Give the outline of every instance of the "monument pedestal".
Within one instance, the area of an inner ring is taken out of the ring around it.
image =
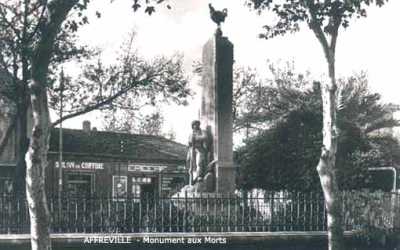
[[[216,178],[217,182],[216,183],[216,190],[215,190],[217,193],[228,194],[228,193],[232,194],[235,190],[236,186],[235,185],[235,176],[236,170],[234,166],[233,167],[233,162],[225,162],[222,164],[218,164],[216,170]]]

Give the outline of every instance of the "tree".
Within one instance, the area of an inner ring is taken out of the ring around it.
[[[25,107],[31,106],[33,115],[33,124],[31,140],[25,158],[27,167],[26,180],[26,190],[29,207],[31,230],[31,243],[32,249],[48,250],[52,248],[49,233],[49,213],[46,200],[44,185],[45,168],[47,164],[47,157],[50,121],[49,116],[49,105],[47,93],[48,89],[51,84],[49,80],[52,60],[55,54],[58,35],[62,33],[63,23],[67,20],[68,16],[73,9],[80,11],[86,9],[89,0],[61,0],[35,1],[25,0],[2,4],[0,9],[2,32],[6,27],[14,35],[8,36],[9,40],[2,40],[0,45],[3,49],[5,45],[11,46],[5,55],[1,55],[2,74],[4,72],[11,81],[4,83],[8,85],[7,90],[21,88],[25,88],[26,94],[21,97]],[[22,70],[24,80],[21,84],[15,74],[10,75],[6,71],[8,58],[13,59],[11,64],[14,74],[18,67],[15,58],[12,53],[18,53],[19,49],[23,51],[21,59],[25,66]],[[87,18],[81,16],[79,22],[69,20],[64,24],[72,31],[76,31],[78,24],[87,24]],[[155,5],[162,1],[146,1],[145,13],[152,14],[155,9]],[[12,47],[15,38],[24,42],[32,41],[29,45],[18,48]],[[144,1],[134,0],[132,8],[136,11]],[[16,19],[22,16],[22,25],[17,25]],[[33,13],[33,19],[28,19],[29,12]],[[18,11],[13,13],[9,11],[13,8]],[[18,114],[25,119],[25,113]]]
[[[240,132],[246,129],[246,137],[256,134],[266,129],[278,121],[282,119],[292,110],[298,108],[299,93],[306,87],[310,80],[310,76],[307,71],[305,74],[296,72],[294,62],[287,62],[284,66],[268,63],[268,71],[273,77],[261,80],[256,70],[242,67],[235,69],[234,74],[233,116],[234,124],[234,132]]]
[[[164,122],[164,118],[160,110],[158,110],[149,114],[143,114],[141,113],[137,114],[133,112],[127,111],[123,111],[122,113],[118,113],[114,110],[109,112],[104,118],[103,124],[106,131],[110,131],[130,133],[135,134],[161,135],[162,135],[162,127]]]
[[[239,148],[235,153],[235,161],[239,166],[240,179],[239,184],[241,188],[247,190],[255,188],[259,188],[267,190],[278,191],[286,190],[291,191],[320,191],[320,185],[318,176],[313,167],[317,163],[320,150],[322,136],[321,131],[320,113],[308,110],[296,110],[290,112],[285,120],[278,123],[256,135],[246,140],[245,145]]]
[[[256,122],[250,118],[254,118],[257,116],[252,116],[252,114],[256,113],[261,107],[252,104],[256,103],[260,104],[260,97],[262,96],[260,82],[257,73],[254,69],[242,67],[234,68],[233,75],[233,104],[232,102],[233,110],[233,126],[234,132],[239,132],[244,129],[247,137],[248,137],[250,129],[252,129]]]
[[[186,105],[186,97],[191,94],[187,87],[188,83],[187,79],[183,70],[182,56],[178,54],[168,58],[164,57],[157,57],[151,60],[147,60],[142,57],[134,50],[133,45],[135,33],[132,33],[130,38],[123,44],[120,52],[118,53],[116,62],[109,64],[104,63],[100,58],[94,62],[90,62],[84,66],[82,73],[74,79],[70,78],[66,79],[63,88],[63,96],[64,103],[63,112],[65,115],[61,118],[53,122],[52,127],[63,121],[98,109],[115,111],[122,110],[128,112],[136,112],[145,107],[167,102],[174,102],[178,104]],[[60,92],[59,92],[61,80],[58,85],[54,85],[50,90],[50,107],[56,111],[59,111],[60,99]]]
[[[381,6],[387,1],[383,0],[370,0],[348,1],[335,0],[331,1],[307,0],[301,0],[297,1],[289,0],[282,1],[262,0],[251,0],[246,2],[255,9],[260,10],[269,9],[277,15],[278,19],[277,23],[273,25],[265,25],[265,33],[260,36],[263,38],[270,38],[290,32],[297,32],[300,28],[300,23],[305,22],[314,34],[321,45],[328,67],[328,75],[329,79],[322,79],[321,92],[323,103],[323,144],[320,159],[317,166],[317,170],[320,178],[325,200],[327,212],[327,220],[329,249],[343,249],[343,233],[341,209],[341,200],[338,190],[336,161],[337,141],[339,133],[337,126],[336,113],[336,95],[337,87],[335,69],[335,56],[337,40],[340,27],[348,27],[352,18],[356,17],[358,18],[366,16],[366,6],[373,4]]]
[[[321,92],[311,87],[309,74],[298,73],[295,69],[294,62],[288,62],[282,66],[269,63],[268,70],[272,77],[251,83],[249,88],[242,88],[244,99],[238,103],[237,109],[241,111],[234,122],[236,127],[240,128],[245,123],[248,136],[245,140],[245,145],[237,149],[235,153],[235,160],[240,167],[239,182],[243,189],[260,188],[271,190],[311,190],[315,185],[315,174],[311,173],[309,166],[315,163],[320,150],[321,138],[319,138],[321,126],[321,112],[319,112],[321,102],[318,96]]]
[[[269,119],[270,127],[246,141],[245,145],[236,151],[235,158],[241,169],[241,186],[246,189],[257,188],[272,190],[294,190],[311,191],[320,190],[320,185],[317,173],[312,168],[317,164],[322,142],[322,107],[320,89],[311,87],[310,81],[304,85],[305,89],[296,89],[293,83],[282,85],[282,79],[276,79],[280,84],[269,85],[269,91],[275,90],[276,95],[273,102],[269,104],[271,113],[281,113],[285,114],[272,123]],[[368,187],[368,167],[385,167],[400,163],[400,154],[399,145],[391,135],[381,136],[379,131],[392,128],[399,125],[399,121],[393,118],[391,114],[400,109],[393,104],[381,104],[379,95],[368,90],[366,74],[362,73],[347,79],[339,79],[340,107],[338,111],[338,126],[341,132],[338,138],[338,150],[336,160],[338,171],[338,180],[341,190]],[[279,70],[290,75],[298,75],[292,70]],[[282,78],[289,79],[283,72]],[[264,117],[263,113],[260,118]]]
[[[9,1],[0,4],[0,70],[2,77],[2,83],[0,89],[0,94],[3,98],[7,98],[15,106],[17,111],[14,118],[15,122],[10,125],[10,133],[15,129],[18,131],[16,160],[17,161],[14,182],[14,190],[19,193],[24,191],[25,162],[24,157],[28,147],[27,114],[30,105],[29,96],[29,82],[32,78],[31,67],[31,59],[33,56],[33,51],[43,30],[45,9],[43,5],[43,1]],[[74,33],[68,32],[68,29],[62,29],[57,35],[55,39],[53,51],[50,61],[49,78],[60,63],[70,60],[88,57],[94,52],[83,46],[76,45],[76,38]]]
[[[163,133],[164,123],[164,116],[159,107],[157,107],[146,113],[141,111],[137,112],[130,110],[112,110],[106,111],[103,120],[103,129],[106,131],[111,131],[128,133],[137,134],[144,134],[151,135],[162,136],[170,140],[176,140],[176,134],[173,128],[171,128],[167,131]]]
[[[65,106],[62,118],[52,122],[52,127],[63,121],[98,109],[111,108],[117,107],[127,109],[139,108],[133,107],[140,94],[141,99],[147,98],[147,104],[152,104],[161,100],[170,100],[180,103],[189,93],[187,86],[187,81],[182,69],[182,56],[176,55],[170,58],[160,57],[150,60],[144,60],[133,48],[134,33],[123,46],[116,62],[112,65],[103,63],[100,59],[94,63],[90,61],[82,66],[83,72],[78,78],[72,79],[66,77],[63,88],[63,102]],[[29,102],[28,84],[31,79],[30,64],[33,49],[41,33],[41,22],[44,9],[42,1],[24,1],[12,1],[0,5],[0,23],[4,26],[0,33],[0,60],[0,69],[3,75],[4,83],[0,89],[0,94],[11,100],[17,108],[16,122],[12,123],[7,131],[12,132],[14,128],[18,130],[17,157],[17,163],[14,180],[14,189],[16,193],[24,192],[25,164],[24,156],[27,150],[28,140],[27,121]],[[60,86],[59,72],[61,65],[73,60],[75,63],[83,60],[87,61],[100,53],[99,52],[77,44],[75,32],[80,26],[85,24],[89,21],[83,12],[87,4],[87,0],[75,5],[68,20],[64,23],[56,37],[52,55],[50,59],[48,79],[49,106],[59,112]],[[122,103],[127,98],[133,105],[127,106],[127,102]],[[153,3],[149,2],[147,7],[151,7]],[[152,14],[151,8],[147,13]],[[135,1],[134,5],[140,4]],[[2,144],[7,143],[4,139]]]
[[[31,70],[32,79],[29,85],[31,106],[32,107],[33,121],[32,136],[29,144],[29,148],[25,158],[27,167],[26,182],[26,190],[30,216],[31,230],[31,244],[33,250],[40,249],[51,249],[51,244],[49,232],[50,216],[46,199],[44,182],[45,170],[47,163],[47,154],[49,142],[49,127],[50,121],[49,116],[47,96],[47,79],[52,51],[56,37],[62,24],[70,10],[79,1],[59,1],[55,0],[48,3],[45,7],[44,20],[41,29],[41,34],[37,44],[33,50],[33,54],[31,60]]]

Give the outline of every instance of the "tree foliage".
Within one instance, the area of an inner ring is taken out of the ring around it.
[[[21,96],[21,92],[26,86],[31,78],[31,61],[34,54],[34,50],[37,45],[40,38],[44,33],[44,29],[45,1],[19,1],[7,1],[4,3],[0,3],[0,67],[2,72],[10,78],[2,84],[8,86],[8,91],[2,92],[0,94],[4,95],[13,100]],[[64,28],[57,33],[50,60],[50,76],[60,64],[70,60],[78,60],[90,57],[95,52],[86,46],[77,44],[77,38],[75,33],[71,32],[68,29]]]
[[[367,16],[367,7],[374,4],[380,7],[389,0],[357,0],[353,1],[343,0],[286,0],[282,1],[262,0],[248,0],[247,3],[248,6],[259,11],[268,10],[272,11],[278,17],[276,23],[264,26],[265,32],[259,37],[268,39],[279,35],[283,35],[287,33],[293,33],[299,31],[301,22],[305,22],[310,26],[316,25],[322,28],[322,31],[333,36],[337,31],[338,27],[341,26],[345,28],[349,26],[351,19],[365,17]]]
[[[272,77],[265,79],[260,79],[257,73],[254,69],[244,68],[243,67],[235,69],[234,76],[234,84],[233,109],[234,125],[235,133],[245,129],[250,135],[261,131],[287,116],[289,110],[296,109],[299,104],[298,99],[306,98],[298,95],[308,87],[307,84],[311,81],[309,72],[299,73],[295,71],[294,62],[287,62],[284,66],[269,63],[268,68],[268,72]]]
[[[125,44],[115,65],[106,65],[100,61],[93,63],[89,62],[85,65],[82,73],[78,79],[70,79],[68,86],[64,86],[64,101],[69,100],[66,105],[69,106],[65,119],[89,112],[103,105],[109,104],[122,95],[136,87],[147,93],[154,103],[154,93],[158,91],[163,93],[166,97],[178,102],[188,94],[185,83],[186,80],[183,75],[181,57],[177,55],[171,58],[156,58],[151,61],[139,57],[132,44],[133,34],[131,39]],[[0,77],[1,83],[0,94],[16,103],[26,103],[28,84],[32,77],[31,72],[31,63],[34,51],[45,31],[46,7],[54,1],[14,0],[0,3]],[[89,9],[90,0],[77,0],[56,35],[55,41],[51,48],[51,55],[47,77],[47,83],[49,90],[53,89],[60,90],[57,84],[60,66],[70,61],[79,62],[92,58],[99,54],[99,51],[78,43],[76,32],[80,27],[89,23],[88,12],[95,12],[97,17],[101,18],[101,12]],[[132,7],[134,11],[142,10],[148,14],[153,14],[157,5],[163,4],[169,9],[169,1],[159,0],[132,0]],[[53,90],[50,107],[57,109],[57,95]]]
[[[105,131],[109,131],[122,132],[136,134],[159,135],[163,135],[162,131],[164,123],[164,116],[160,110],[155,111],[148,114],[140,113],[136,113],[131,111],[125,112],[127,111],[119,112],[119,114],[116,110],[112,110],[107,112],[104,118],[103,125]]]
[[[167,102],[174,102],[178,104],[186,104],[186,99],[191,93],[188,87],[188,81],[184,71],[183,72],[182,56],[177,54],[171,57],[160,57],[149,60],[142,58],[133,47],[134,34],[130,39],[124,43],[115,63],[108,64],[104,62],[100,58],[96,61],[88,63],[84,66],[83,71],[78,77],[66,79],[64,86],[63,92],[64,106],[64,115],[62,119],[58,119],[52,123],[57,124],[63,120],[67,119],[99,109],[102,110],[125,110],[137,113],[141,108]],[[60,88],[61,80],[50,91],[50,107],[57,111],[60,104]]]
[[[258,87],[268,89],[268,96],[260,96],[260,102],[269,103],[260,114],[260,121],[264,119],[270,124],[269,128],[247,140],[245,145],[236,151],[235,158],[241,169],[241,184],[243,188],[260,188],[276,190],[286,189],[293,190],[320,190],[318,175],[314,170],[321,152],[322,138],[322,106],[319,87],[301,78],[301,84],[297,81],[285,81],[289,79],[299,79],[298,75],[307,75],[296,73],[294,69],[289,67],[275,72],[275,78],[267,84]],[[368,184],[367,167],[385,167],[400,163],[400,145],[390,134],[384,131],[399,125],[399,121],[393,118],[392,113],[399,110],[397,105],[381,103],[379,94],[370,92],[368,88],[367,76],[363,73],[348,78],[339,80],[338,110],[338,124],[340,132],[338,139],[338,149],[336,161],[338,168],[339,183],[342,188],[361,188]],[[270,93],[275,93],[271,99]],[[275,117],[271,114],[280,114]],[[267,113],[272,115],[263,115]]]
[[[253,120],[260,117],[251,115],[258,112],[262,107],[253,104],[257,103],[261,105],[260,98],[263,93],[261,93],[260,82],[257,72],[253,69],[249,68],[239,67],[234,69],[233,74],[233,111],[234,131],[239,132],[244,129],[248,131],[258,124]]]

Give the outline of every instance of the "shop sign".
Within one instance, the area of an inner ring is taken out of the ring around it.
[[[153,165],[135,164],[129,164],[128,167],[128,171],[139,172],[159,172],[168,167],[164,165]]]
[[[65,169],[72,169],[89,170],[103,170],[104,168],[104,163],[86,162],[62,162],[62,168]],[[55,163],[55,167],[57,168],[59,167],[59,163],[57,160]]]

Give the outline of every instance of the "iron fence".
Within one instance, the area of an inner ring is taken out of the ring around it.
[[[258,192],[231,196],[221,196],[199,195],[195,197],[185,195],[170,197],[160,197],[154,196],[117,198],[113,197],[79,197],[63,196],[61,200],[57,197],[48,198],[48,203],[51,216],[51,230],[55,233],[119,233],[142,232],[239,232],[278,231],[326,231],[326,212],[322,195],[315,193],[283,192]],[[393,228],[398,226],[400,194],[386,193],[365,195],[355,192],[348,192],[343,194],[343,213],[345,230],[357,229],[364,225],[384,226]],[[0,234],[29,233],[29,216],[26,199],[21,197],[2,195],[0,199]]]

